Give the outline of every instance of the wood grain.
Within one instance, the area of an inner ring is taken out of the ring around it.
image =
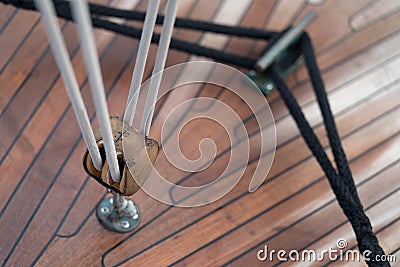
[[[0,11],[0,219],[0,262],[5,266],[121,266],[257,266],[294,265],[315,266],[344,264],[326,259],[322,262],[259,262],[256,253],[266,245],[272,249],[312,249],[319,251],[335,246],[337,239],[345,238],[349,248],[357,249],[352,229],[339,207],[322,171],[306,146],[277,91],[267,96],[275,121],[277,132],[277,151],[268,178],[255,193],[247,193],[248,184],[257,166],[260,147],[260,133],[254,116],[239,98],[221,87],[210,85],[192,85],[183,90],[173,91],[158,102],[151,137],[159,141],[163,123],[175,106],[192,97],[212,97],[230,105],[243,120],[250,137],[250,157],[243,178],[231,192],[212,204],[190,209],[168,206],[140,191],[131,198],[140,206],[143,217],[140,226],[131,234],[118,234],[107,231],[98,222],[94,213],[95,206],[105,195],[104,188],[85,175],[81,165],[84,148],[79,129],[37,13],[2,5]],[[275,30],[282,30],[310,10],[318,11],[319,17],[308,29],[313,41],[339,131],[362,202],[386,253],[395,255],[400,263],[400,192],[399,174],[400,170],[400,71],[400,16],[398,5],[388,0],[374,1],[324,1],[317,6],[304,1],[238,1],[233,0],[201,1],[189,0],[180,2],[178,16],[227,24]],[[188,186],[200,185],[215,179],[228,164],[230,144],[222,127],[210,121],[198,120],[187,124],[181,134],[182,153],[191,160],[200,156],[198,145],[203,138],[212,138],[217,144],[217,160],[203,172],[190,174],[172,167],[161,150],[155,167],[172,182]],[[110,113],[121,116],[125,107],[138,41],[97,29],[95,33],[108,100]],[[241,55],[258,57],[265,46],[265,42],[244,38],[217,35],[190,30],[174,29],[174,37]],[[286,79],[327,153],[332,158],[321,116],[304,65]],[[97,124],[74,24],[59,20],[89,114],[95,128]],[[97,2],[128,9],[146,11],[147,1],[97,0]],[[171,49],[166,66],[204,59]],[[157,46],[151,45],[145,76],[150,76],[153,67]],[[201,114],[199,106],[194,105],[182,118],[190,114]],[[350,266],[366,266],[363,262],[345,262]],[[227,176],[236,176],[240,166]],[[168,80],[169,84],[179,79],[179,75]],[[140,27],[138,22],[125,22]],[[228,80],[230,86],[240,85]],[[139,101],[139,110],[144,106]]]

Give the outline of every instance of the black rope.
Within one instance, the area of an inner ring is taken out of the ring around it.
[[[322,80],[320,71],[315,58],[315,54],[312,43],[308,35],[304,34],[300,43],[301,50],[304,57],[308,73],[315,91],[319,105],[324,121],[330,144],[334,157],[338,171],[338,174],[343,177],[344,181],[349,188],[353,198],[361,205],[361,203],[358,197],[355,184],[348,164],[348,161],[344,152],[330,106],[323,81]]]
[[[205,21],[194,20],[181,18],[176,18],[174,27],[200,31],[204,31],[234,36],[261,39],[265,39],[267,40],[279,34],[278,32],[267,31],[255,28],[247,27],[230,26],[212,23]],[[116,18],[139,21],[144,21],[146,13],[144,12],[128,10],[124,10],[103,5],[91,3],[89,3],[89,7],[91,14]],[[36,10],[34,5],[33,0],[2,0],[0,1],[6,4],[11,4],[17,7],[27,9]],[[56,7],[70,10],[69,1],[63,0],[53,0]],[[156,19],[156,24],[162,24],[164,19],[164,15],[158,15]]]
[[[172,37],[170,45],[170,48],[191,54],[211,58],[218,61],[237,66],[250,69],[255,65],[256,60],[250,57],[246,57],[233,54],[181,40]],[[258,29],[233,26],[220,25],[207,22],[184,19],[177,19],[175,25],[184,28],[206,31],[211,31],[217,33],[268,40],[270,38],[275,38],[281,34],[274,32],[270,32]],[[131,26],[123,25],[100,18],[96,16],[92,16],[92,22],[94,27],[106,29],[114,32],[140,40],[142,30]],[[144,20],[145,13],[133,11],[122,10],[94,4],[90,4],[90,9],[93,13],[98,15],[115,16],[121,18],[140,20]],[[69,2],[63,0],[54,0],[57,16],[73,22]],[[32,0],[0,0],[3,4],[11,4],[17,7],[32,10],[36,10],[35,6]],[[158,43],[160,35],[154,32],[151,42]],[[164,16],[157,16],[157,23],[162,23]]]
[[[336,171],[311,127],[303,114],[299,105],[287,86],[279,68],[282,64],[270,66],[268,73],[278,89],[290,113],[293,117],[306,143],[326,175],[340,206],[351,224],[356,236],[359,248],[362,254],[367,250],[371,251],[370,259],[375,259],[377,255],[386,255],[373,232],[370,221],[364,211],[343,149],[318,66],[311,41],[307,34],[303,34],[299,42],[298,49],[304,57],[307,68],[321,111],[336,165]],[[143,21],[145,17],[145,13],[133,11],[122,10],[90,3],[90,11],[97,16],[92,16],[92,22],[95,27],[106,29],[127,36],[139,39],[141,35],[141,30],[133,27],[118,24],[98,17],[99,16],[108,16]],[[283,33],[270,32],[251,28],[234,27],[184,19],[177,19],[175,26],[184,28],[230,35],[270,40],[266,48],[267,50]],[[240,56],[172,38],[170,47],[175,49],[200,56],[208,57],[221,62],[251,69],[255,66],[256,59]],[[69,4],[63,0],[56,0],[56,11],[58,16],[68,20],[72,20]],[[0,0],[4,3],[27,9],[36,10],[32,0]],[[367,261],[368,266],[390,266],[387,261]],[[153,34],[152,43],[158,43],[160,37],[159,34]],[[157,23],[161,24],[164,16],[157,16]]]
[[[240,67],[247,68],[252,68],[257,60],[253,59],[254,58],[240,56],[211,48],[172,38],[171,40],[170,47],[177,50],[191,54],[211,58],[215,60]],[[117,24],[109,21],[97,18],[92,18],[93,25],[96,27],[107,29],[126,36],[133,37],[139,39],[141,35],[141,30],[133,27],[122,25]],[[152,43],[159,43],[160,34],[154,33],[151,40]],[[64,14],[61,10],[59,16],[63,17],[69,20],[73,20],[70,15]]]
[[[193,30],[204,31],[233,36],[252,38],[261,39],[265,39],[267,40],[279,34],[278,32],[273,32],[262,30],[256,28],[244,27],[222,25],[208,22],[204,21],[176,18],[175,24],[174,26],[178,28],[192,29]],[[96,4],[90,4],[90,10],[92,14],[114,17],[122,18],[130,20],[144,21],[146,13],[142,12],[134,11],[123,10],[105,6]],[[165,16],[158,15],[156,19],[156,24],[162,24]]]
[[[350,222],[355,233],[360,251],[363,253],[367,250],[372,254],[368,255],[370,259],[377,259],[376,255],[386,255],[380,246],[378,240],[373,232],[370,221],[364,211],[358,196],[355,184],[344,152],[341,143],[335,124],[319,69],[316,62],[311,41],[305,33],[300,40],[300,45],[320,108],[323,116],[330,143],[337,167],[338,173],[336,172],[317,137],[305,117],[299,105],[287,86],[282,76],[281,71],[274,66],[271,67],[268,72],[279,91],[284,101],[295,121],[307,145],[317,160],[326,175],[341,208]],[[378,262],[374,261],[367,261],[368,266],[390,266],[387,261]]]

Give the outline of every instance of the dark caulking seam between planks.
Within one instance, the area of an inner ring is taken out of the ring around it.
[[[396,132],[396,133],[392,135],[379,144],[374,146],[366,151],[357,156],[356,156],[349,162],[352,162],[358,159],[363,156],[371,150],[375,149],[378,146],[388,141],[392,138],[396,136],[397,136],[398,132]],[[214,212],[216,211],[214,210],[204,215],[187,225],[174,232],[174,235],[175,234],[193,225],[199,221],[207,217]],[[139,252],[135,253],[135,255],[130,257],[132,258],[155,246],[163,241],[173,235],[173,234],[163,238],[154,244],[144,249],[143,249]],[[262,186],[264,186],[270,182],[270,181],[274,180],[284,173],[290,170],[293,165],[288,168],[287,168],[281,173],[279,173],[270,178],[265,182],[264,182]],[[223,205],[224,208],[230,204],[241,198],[246,195],[248,193],[244,193],[234,198]],[[344,137],[343,136],[343,140],[347,138],[347,136],[348,136],[359,130],[357,128],[357,130]],[[308,157],[300,162],[303,162],[312,158],[312,156]],[[144,228],[145,226],[142,227],[135,232],[136,233]],[[366,127],[369,123],[368,123],[361,128]],[[325,176],[318,178],[322,180]],[[251,162],[248,163],[251,164]],[[145,225],[147,226],[148,224]]]
[[[233,262],[249,253],[252,250],[257,247],[258,247],[268,241],[270,239],[266,239],[268,240],[265,240],[252,247],[229,261],[228,262],[223,264],[222,266],[226,266],[233,263]],[[399,191],[400,191],[400,187],[398,187],[378,200],[372,204],[366,207],[365,210],[367,211],[383,201],[387,198],[396,193]],[[329,233],[335,230],[341,226],[346,224],[348,222],[346,221],[345,221],[329,231]],[[300,221],[298,221],[294,224],[289,226],[292,227]]]

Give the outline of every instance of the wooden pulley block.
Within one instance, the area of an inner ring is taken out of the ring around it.
[[[118,193],[126,196],[130,196],[137,192],[146,180],[150,173],[156,160],[159,150],[158,143],[154,140],[146,137],[135,130],[131,127],[125,124],[117,116],[111,116],[110,120],[120,171],[120,182],[114,182],[109,171],[109,165],[106,159],[103,140],[99,131],[95,132],[95,137],[103,162],[102,170],[97,170],[94,166],[89,153],[86,151],[83,158],[83,165],[86,172],[97,181],[104,186]]]

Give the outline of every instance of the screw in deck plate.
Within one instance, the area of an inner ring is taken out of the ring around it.
[[[269,82],[265,82],[263,85],[263,86],[265,89],[265,90],[269,92],[273,90],[274,88],[274,87],[273,83]]]
[[[133,230],[139,225],[141,216],[140,217],[140,212],[137,206],[135,204],[136,213],[132,217],[125,214],[120,214],[114,205],[114,201],[113,196],[101,200],[98,205],[96,213],[98,219],[103,226],[107,229],[112,231],[121,233],[125,233],[129,232]],[[120,196],[115,199],[117,199],[124,197]]]

